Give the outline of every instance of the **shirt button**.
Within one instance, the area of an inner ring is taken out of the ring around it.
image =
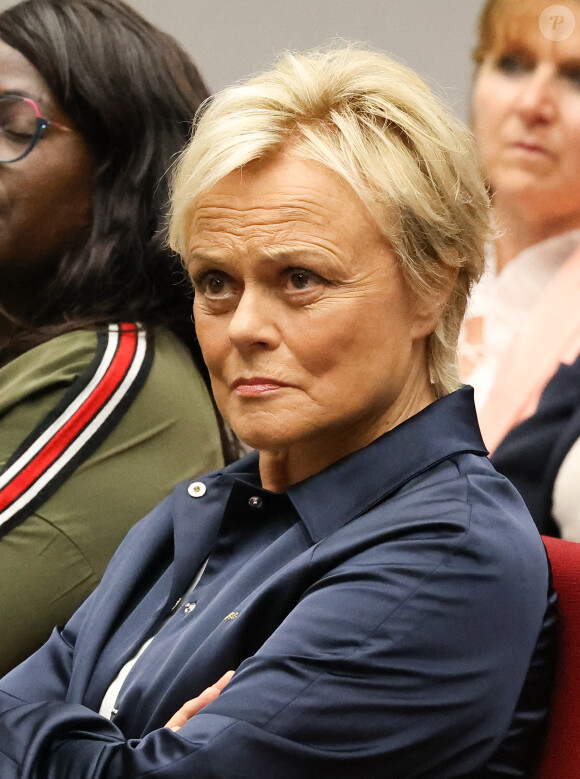
[[[259,508],[262,506],[263,502],[262,498],[258,496],[253,496],[249,498],[248,505],[252,508]]]
[[[188,492],[190,496],[195,498],[199,498],[205,495],[207,489],[205,484],[201,482],[194,482],[188,486]]]
[[[187,614],[191,613],[196,607],[196,603],[194,602],[189,602],[185,604],[184,609],[184,613]]]

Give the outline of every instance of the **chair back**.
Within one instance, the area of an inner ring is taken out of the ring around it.
[[[551,563],[554,587],[558,595],[559,627],[559,652],[552,700],[546,736],[538,771],[535,779],[580,779],[580,544],[549,537],[542,537]]]

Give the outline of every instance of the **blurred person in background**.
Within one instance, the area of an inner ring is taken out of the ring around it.
[[[131,525],[170,492],[175,483],[223,463],[220,435],[191,316],[191,294],[179,258],[166,246],[167,169],[190,135],[192,116],[208,94],[196,67],[174,39],[154,27],[121,0],[28,0],[0,13],[0,624],[0,671],[6,672],[44,642],[54,625],[62,624],[97,584],[113,552]]]
[[[476,67],[473,98],[473,127],[478,141],[481,166],[491,190],[497,237],[490,247],[486,274],[472,297],[461,351],[463,380],[473,385],[483,437],[495,466],[518,486],[541,532],[580,541],[580,449],[575,444],[580,434],[580,164],[580,3],[575,0],[556,6],[540,0],[490,0],[483,6],[474,56]]]

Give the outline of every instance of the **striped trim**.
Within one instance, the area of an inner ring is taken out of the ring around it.
[[[114,324],[98,333],[97,352],[90,366],[74,383],[59,404],[41,422],[12,456],[0,473],[0,537],[28,516],[54,493],[71,474],[100,444],[118,423],[144,384],[152,364],[153,346],[144,329],[136,324]]]

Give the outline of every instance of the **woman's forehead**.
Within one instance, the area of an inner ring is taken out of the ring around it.
[[[55,102],[50,90],[43,77],[30,61],[19,51],[0,39],[0,91],[23,95],[31,98],[43,106],[52,106]]]
[[[340,219],[345,209],[358,211],[363,209],[362,201],[346,182],[336,173],[318,162],[287,155],[279,155],[269,159],[257,161],[234,171],[223,178],[197,198],[191,213],[191,222],[194,227],[200,222],[216,216],[222,218],[227,214],[241,221],[252,221],[257,215],[271,221],[287,220],[306,218],[310,221],[323,225],[333,216]]]
[[[535,47],[558,44],[556,48],[565,48],[568,53],[576,53],[580,58],[580,2],[576,0],[569,0],[565,8],[574,14],[576,24],[571,26],[568,21],[557,14],[557,6],[551,5],[544,0],[505,0],[497,5],[492,18],[489,43],[492,51],[500,51],[525,46]],[[550,25],[555,27],[564,22],[568,23],[569,34],[566,39],[558,40],[556,36],[550,35]],[[553,7],[554,13],[549,16]]]

